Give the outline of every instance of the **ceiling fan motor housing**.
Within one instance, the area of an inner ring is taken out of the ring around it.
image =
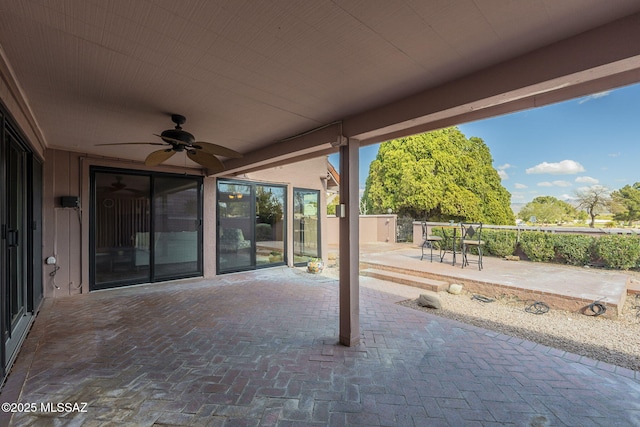
[[[175,140],[183,142],[186,145],[191,145],[195,142],[195,138],[192,134],[181,129],[170,129],[162,132],[160,136],[162,137],[164,141],[170,144],[175,146]]]

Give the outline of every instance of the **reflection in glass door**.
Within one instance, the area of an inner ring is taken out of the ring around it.
[[[156,177],[154,181],[153,209],[154,225],[154,277],[171,277],[200,271],[199,260],[200,247],[199,243],[200,215],[201,211],[198,194],[198,182],[192,179],[179,177]]]
[[[149,282],[151,278],[149,261],[151,221],[150,205],[151,177],[120,172],[94,172],[94,234],[93,238],[94,260],[94,277],[92,290],[136,283]]]
[[[218,271],[222,273],[243,270],[251,268],[255,265],[254,236],[254,201],[252,197],[252,186],[236,182],[228,182],[218,181],[217,192],[217,200],[218,228],[217,232],[218,264]]]
[[[300,264],[305,263],[311,258],[320,256],[319,250],[320,244],[319,240],[320,230],[319,216],[320,212],[320,192],[317,190],[294,189],[294,213],[293,224],[294,234],[293,238],[294,248],[294,264]]]
[[[285,257],[284,244],[285,242],[285,222],[284,218],[285,206],[285,198],[286,188],[282,186],[277,186],[258,184],[256,186],[256,249],[256,266],[264,266],[285,263]]]

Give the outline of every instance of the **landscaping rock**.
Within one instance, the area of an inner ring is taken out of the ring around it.
[[[426,293],[420,295],[417,301],[418,305],[425,307],[437,309],[441,309],[441,302],[439,298],[435,294],[431,293]]]
[[[459,284],[451,284],[448,289],[448,292],[452,294],[457,295],[461,294],[463,287],[463,285]]]

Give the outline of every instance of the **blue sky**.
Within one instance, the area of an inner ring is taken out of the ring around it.
[[[473,136],[481,138],[490,149],[494,162],[494,167],[500,172],[503,186],[512,194],[512,203],[526,203],[538,196],[550,195],[563,200],[571,200],[576,191],[598,184],[613,190],[640,181],[640,84],[617,89],[538,108],[460,125],[458,127],[468,138]],[[360,148],[360,187],[364,190],[364,184],[369,171],[369,164],[376,157],[378,148],[378,144]],[[338,155],[331,155],[330,160],[337,167]]]

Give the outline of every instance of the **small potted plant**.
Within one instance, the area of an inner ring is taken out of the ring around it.
[[[310,258],[307,263],[307,271],[310,273],[317,274],[322,272],[324,268],[324,263],[322,259],[323,258]]]

